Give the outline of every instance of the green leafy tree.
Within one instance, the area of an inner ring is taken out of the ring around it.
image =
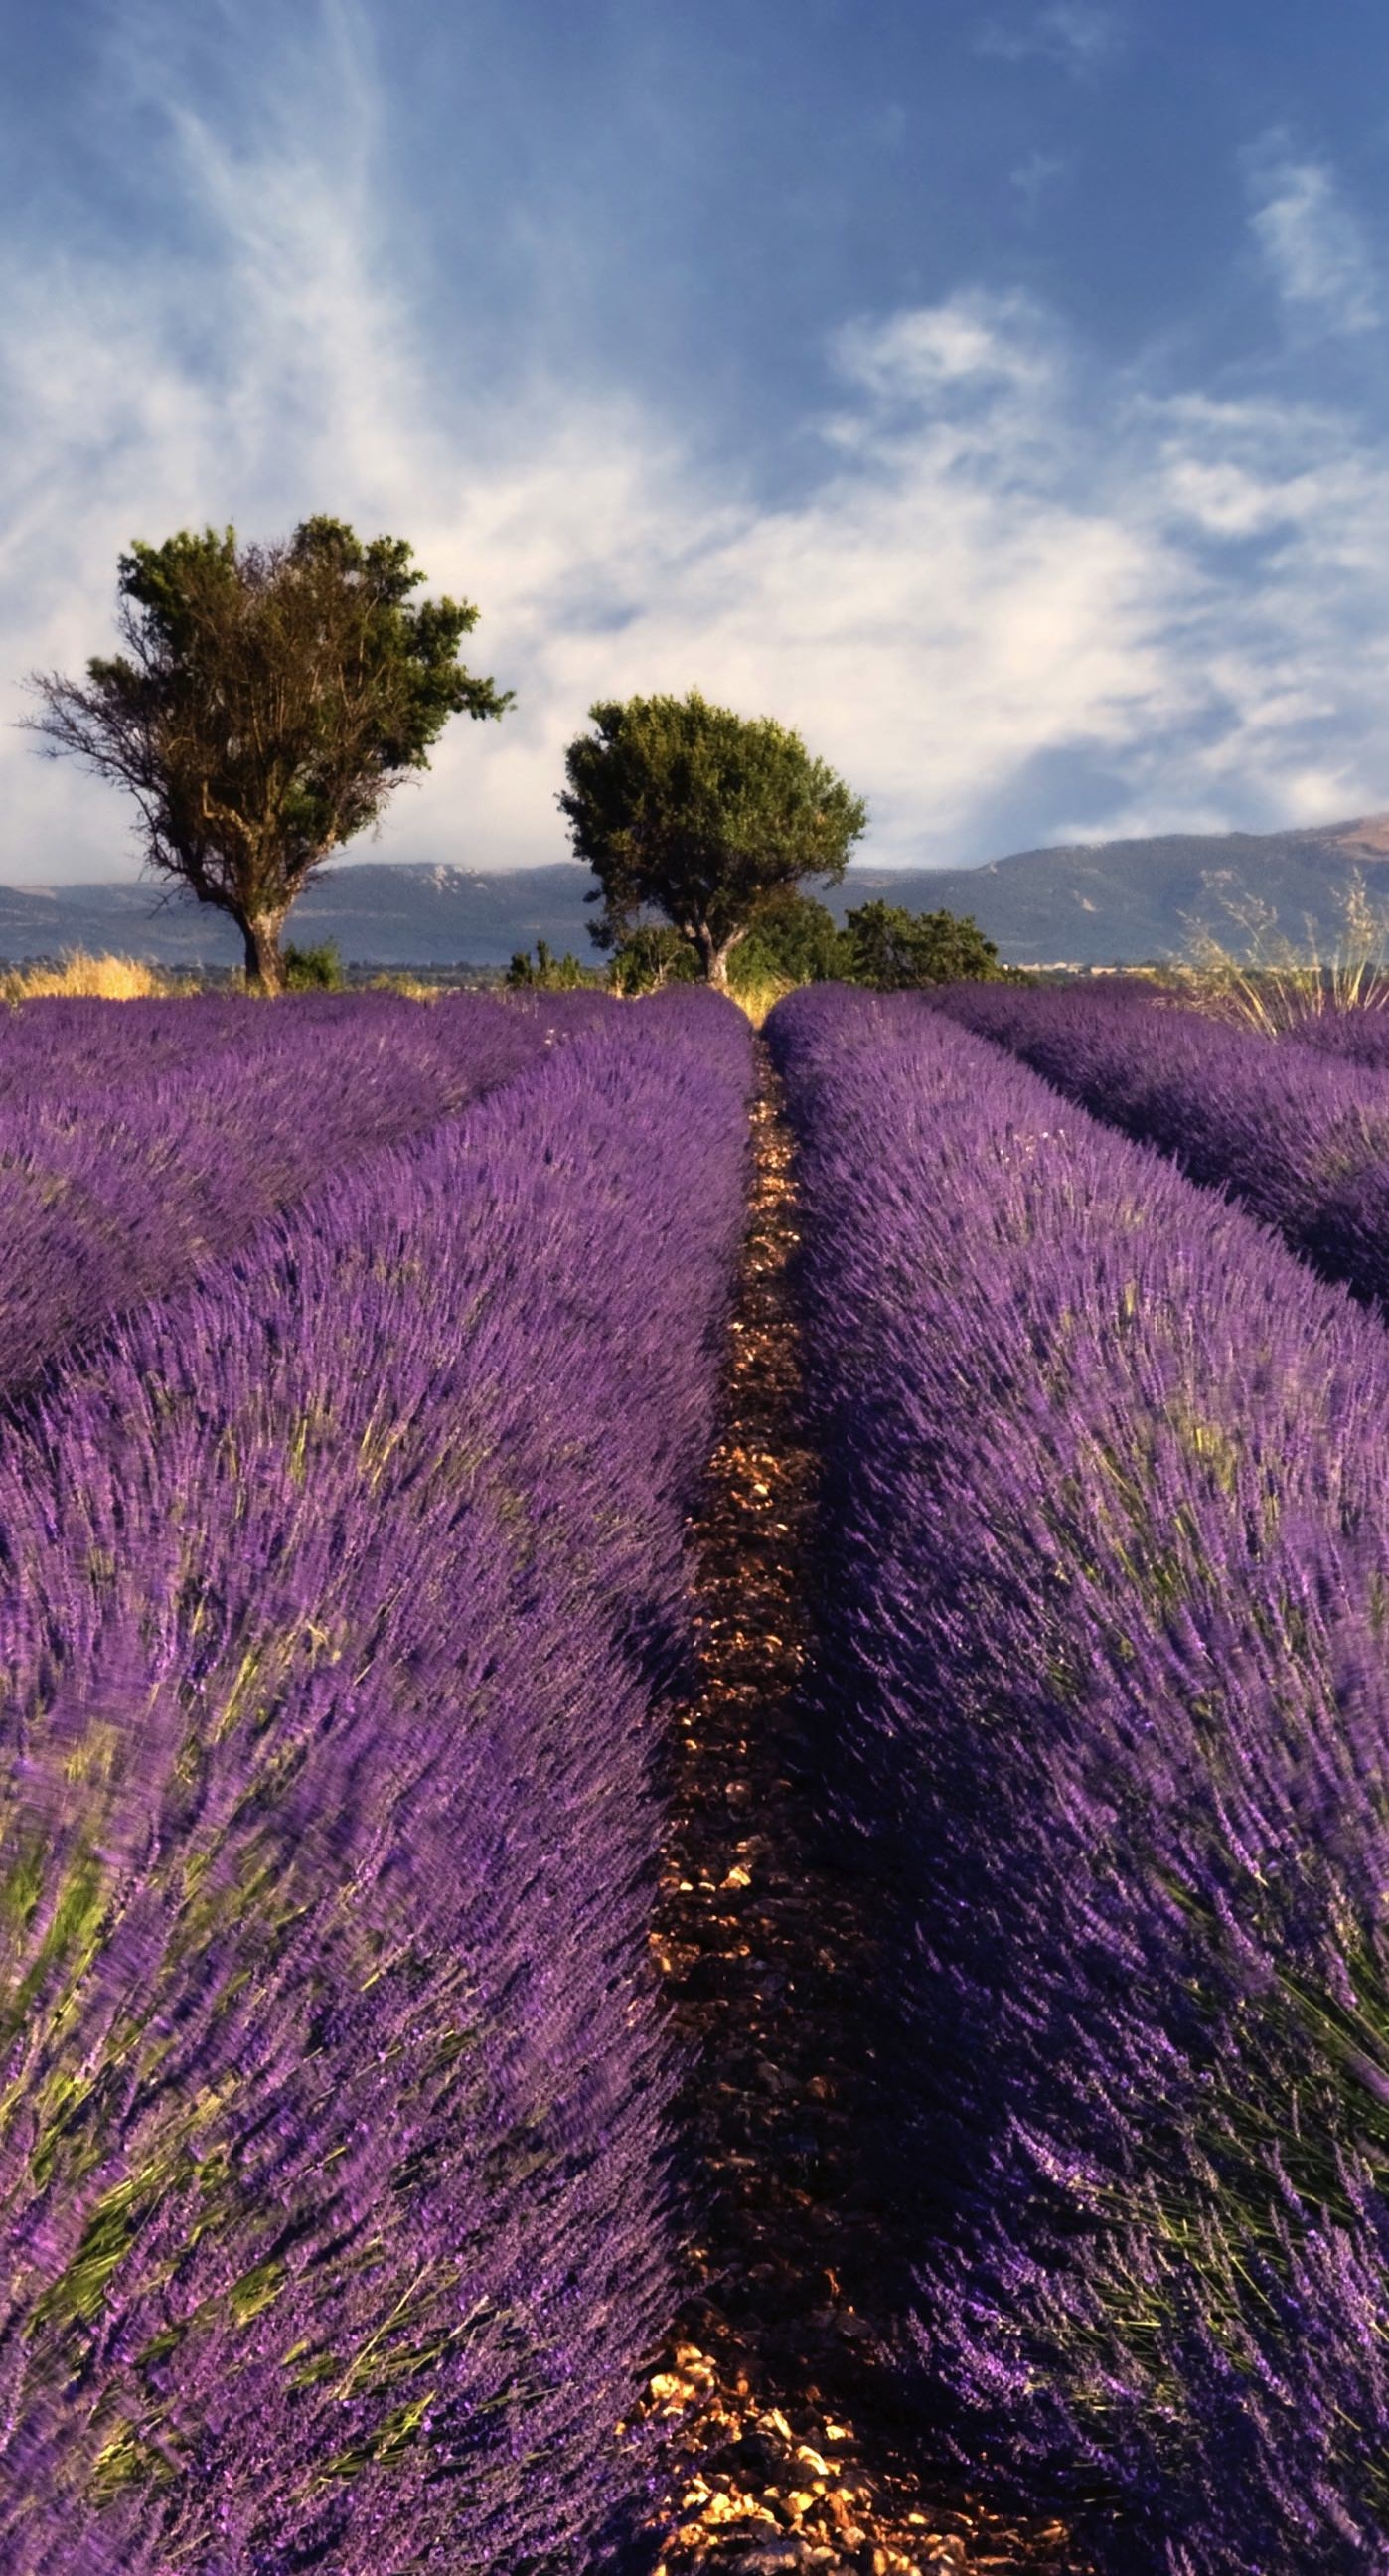
[[[592,935],[599,948],[614,950],[653,914],[672,927],[695,955],[708,982],[726,987],[729,959],[764,908],[813,878],[835,883],[843,874],[850,848],[866,826],[866,808],[826,764],[809,756],[799,735],[768,718],[745,719],[691,692],[683,699],[661,696],[595,704],[589,715],[596,730],[573,741],[566,755],[567,790],[559,796],[577,855],[591,866],[599,882],[590,899],[604,906]]]
[[[774,899],[760,911],[731,961],[730,980],[736,989],[780,982],[789,986],[839,978],[843,971],[843,940],[828,907],[798,892]]]
[[[918,915],[877,900],[848,912],[842,937],[840,974],[844,980],[888,991],[965,980],[1002,980],[1008,973],[1000,961],[996,945],[981,932],[971,916],[956,916],[944,910]]]
[[[692,949],[672,927],[657,923],[640,925],[623,936],[612,950],[608,979],[612,991],[631,997],[663,989],[667,983],[700,980],[700,966]]]
[[[528,950],[514,952],[504,979],[507,988],[519,990],[569,990],[600,984],[604,979],[587,968],[569,951],[557,958],[545,940],[537,939],[534,959]]]
[[[500,717],[512,696],[462,666],[457,649],[479,614],[468,602],[411,599],[422,580],[407,542],[387,535],[363,542],[343,522],[322,515],[303,522],[285,542],[239,545],[233,529],[181,532],[158,546],[137,542],[119,564],[121,652],[89,661],[84,682],[44,672],[32,677],[42,712],[28,721],[52,756],[72,755],[134,796],[146,864],[232,917],[243,935],[248,982],[272,993],[283,987],[280,934],[296,897],[333,850],[378,818],[404,773],[428,767],[428,752],[451,715]]]
[[[337,945],[331,941],[312,946],[286,944],[281,957],[284,989],[291,991],[319,990],[340,991],[346,989],[346,978]]]

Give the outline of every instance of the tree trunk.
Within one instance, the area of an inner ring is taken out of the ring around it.
[[[728,958],[746,935],[746,928],[739,928],[720,944],[716,944],[712,933],[702,924],[696,924],[693,934],[706,979],[710,986],[721,991],[728,991]]]
[[[283,911],[239,917],[245,946],[245,971],[247,987],[269,996],[279,995],[284,990],[284,978],[279,946],[279,936],[285,917]]]

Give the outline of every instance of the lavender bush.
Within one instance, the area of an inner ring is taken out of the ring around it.
[[[510,1008],[485,996],[450,996],[427,1008],[387,995],[310,998],[263,1007],[215,1000],[147,1006],[183,1014],[196,1042],[186,1062],[163,1058],[156,1071],[138,1074],[139,1044],[124,1059],[125,1080],[65,1091],[61,1056],[50,1093],[3,1089],[8,1032],[0,1022],[0,1391],[24,1385],[67,1342],[147,1295],[172,1290],[329,1172],[370,1148],[425,1128],[534,1062],[567,1024],[559,1014]],[[116,1032],[135,1005],[60,1004],[35,1008],[70,1013],[103,1011]]]
[[[228,996],[199,996],[194,1000],[133,1001],[122,1004],[48,996],[17,1007],[0,1008],[0,1105],[20,1097],[68,1099],[89,1088],[116,1087],[165,1070],[185,1067],[227,1044],[252,1025],[253,1006]]]
[[[289,2571],[585,2576],[619,2564],[625,2465],[612,2433],[672,2294],[668,2060],[644,1938],[658,1822],[648,1775],[652,1698],[684,1644],[684,1519],[705,1453],[742,1192],[749,1037],[735,1010],[706,994],[628,1008],[428,1139],[366,1160],[181,1297],[147,1305],[13,1412],[0,1453],[3,2002],[0,2562],[10,2576],[289,2576]]]
[[[1362,2576],[1389,2568],[1389,1696],[1384,1633],[1389,1597],[1389,1337],[1243,1216],[920,1003],[821,989],[792,996],[768,1024],[800,1138],[809,1383],[825,1455],[825,1794],[879,1893],[889,1962],[878,2051],[894,2093],[881,2153],[910,2271],[902,2386],[925,2422],[1059,2497],[1103,2570],[1126,2576]]]
[[[1347,1062],[1382,1069],[1389,1068],[1389,1005],[1382,1001],[1310,1013],[1285,1032],[1282,1043],[1310,1047],[1320,1054]]]
[[[966,1026],[1007,1046],[1066,1094],[1128,1133],[1173,1155],[1192,1179],[1231,1190],[1327,1277],[1345,1280],[1360,1297],[1383,1302],[1389,1295],[1389,1093],[1370,1067],[1351,1061],[1318,1060],[1308,1047],[1274,1041],[1201,1016],[1117,994],[961,985],[944,991],[941,1007]]]

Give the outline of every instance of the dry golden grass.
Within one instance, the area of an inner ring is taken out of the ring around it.
[[[730,987],[731,998],[744,1010],[754,1027],[760,1028],[771,1010],[784,994],[794,988],[793,979],[770,976],[738,987]]]
[[[1368,1005],[1383,1006],[1389,999],[1389,910],[1371,900],[1362,875],[1356,873],[1338,900],[1342,923],[1339,940],[1328,950],[1322,947],[1309,920],[1301,946],[1281,932],[1271,908],[1257,896],[1226,897],[1223,908],[1240,939],[1238,948],[1225,943],[1208,928],[1191,926],[1187,961],[1174,971],[1183,1002],[1230,1022],[1273,1037],[1324,1011]]]
[[[166,998],[189,989],[188,983],[137,960],[118,956],[91,956],[79,950],[66,954],[58,967],[18,968],[0,975],[0,999],[10,1004],[43,997],[92,998],[115,1000]]]
[[[406,972],[385,971],[371,977],[367,989],[375,991],[388,991],[404,998],[426,1002],[436,1002],[446,990],[456,989],[423,980]]]

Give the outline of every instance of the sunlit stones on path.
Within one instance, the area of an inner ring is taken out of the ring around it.
[[[1060,2569],[1060,2529],[1023,2536],[962,2495],[928,2492],[879,2430],[878,2321],[858,2312],[842,2282],[865,2277],[863,2237],[873,2213],[854,2202],[852,2134],[872,2078],[855,2030],[855,2002],[872,1970],[872,1940],[845,1881],[828,1870],[798,1748],[800,1687],[811,1643],[809,1559],[815,1506],[815,1466],[801,1427],[798,1340],[788,1272],[798,1238],[791,1141],[764,1055],[752,1118],[753,1167],[750,1217],[729,1340],[727,1412],[696,1534],[701,1691],[671,1724],[667,1802],[671,1817],[652,1949],[668,1981],[677,2026],[698,2060],[684,2107],[709,2199],[694,2288],[646,2393],[642,2412],[669,2436],[663,2576],[716,2566],[741,2572],[852,2569],[868,2576],[925,2576],[929,2569]]]

